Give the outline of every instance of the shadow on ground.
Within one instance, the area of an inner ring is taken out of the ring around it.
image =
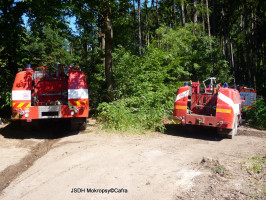
[[[71,131],[70,127],[69,122],[68,120],[48,120],[43,119],[45,120],[39,120],[33,121],[28,123],[23,121],[13,121],[6,126],[0,129],[0,134],[6,138],[17,139],[28,139],[32,138],[37,139],[54,139],[61,138],[67,136],[74,135],[79,133],[79,131]]]
[[[191,138],[204,140],[213,141],[220,141],[224,139],[225,139],[217,134],[216,128],[211,127],[195,126],[182,126],[174,124],[167,124],[165,125],[166,131],[165,129],[165,134],[174,136],[178,136],[187,138]]]

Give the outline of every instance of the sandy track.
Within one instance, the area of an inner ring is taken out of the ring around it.
[[[145,135],[115,134],[109,134],[98,130],[92,123],[88,130],[78,135],[73,135],[57,138],[34,140],[35,144],[24,146],[28,153],[14,164],[6,168],[1,174],[10,184],[2,192],[0,199],[25,199],[29,200],[38,199],[207,199],[211,198],[215,199],[228,198],[250,199],[250,194],[246,194],[242,184],[245,171],[239,175],[239,171],[241,167],[241,162],[252,156],[265,154],[265,132],[254,132],[244,129],[240,130],[241,134],[232,140],[216,137],[211,129],[178,129],[174,126],[169,126],[165,134],[152,133]],[[213,173],[201,163],[203,157],[209,160],[217,160],[226,167],[230,176],[226,177],[221,177]],[[123,188],[128,193],[87,193],[90,188],[100,189]],[[16,138],[11,139],[1,138],[0,143],[4,140],[18,140],[22,144],[31,141],[32,137],[23,140]],[[27,157],[31,158],[27,168],[22,167]],[[5,172],[9,168],[13,170],[10,180]],[[75,192],[71,192],[73,188],[81,188]],[[33,156],[36,151],[39,156]],[[18,166],[17,173],[14,167]]]

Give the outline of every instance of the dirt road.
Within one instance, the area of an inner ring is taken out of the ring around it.
[[[42,131],[24,132],[16,129],[10,125],[0,127],[0,199],[23,199],[27,200],[44,199],[156,199],[240,199],[265,198],[265,165],[262,172],[258,174],[244,168],[249,162],[248,158],[255,156],[262,156],[266,153],[265,146],[266,133],[262,131],[255,131],[251,129],[242,128],[239,130],[240,134],[232,140],[217,137],[212,129],[187,129],[169,125],[165,134],[155,133],[149,133],[145,135],[129,134],[113,134],[104,132],[99,129],[95,121],[91,120],[88,129],[82,133],[68,132],[61,125],[54,130],[53,126],[45,127]]]

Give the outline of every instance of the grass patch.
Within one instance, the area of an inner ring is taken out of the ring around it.
[[[226,169],[223,165],[219,165],[217,166],[212,168],[212,171],[215,173],[221,175],[219,176],[224,176],[226,171]]]
[[[245,169],[246,169],[246,171],[250,173],[263,174],[265,173],[266,161],[266,154],[263,155],[265,156],[255,156],[251,158],[248,159],[242,167]]]
[[[226,170],[225,166],[221,165],[219,161],[217,160],[207,158],[203,158],[201,162],[202,165],[207,168],[211,169],[212,172],[221,176],[223,176],[227,175],[227,168]]]

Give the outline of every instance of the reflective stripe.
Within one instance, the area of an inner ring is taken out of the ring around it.
[[[31,105],[31,103],[12,103],[12,107],[15,108],[19,108],[30,107]]]
[[[220,99],[231,107],[232,107],[234,114],[237,114],[237,116],[240,112],[239,108],[239,104],[234,104],[234,102],[230,98],[219,92],[218,95],[218,99]]]
[[[87,105],[87,101],[69,101],[69,106],[76,106]]]
[[[186,111],[187,107],[188,106],[175,106],[175,109],[185,109]]]
[[[17,105],[18,108],[22,107],[25,103],[19,103],[18,107]]]
[[[177,101],[187,96],[188,96],[189,92],[189,90],[187,90],[181,93],[176,96],[176,100],[174,101]]]
[[[89,98],[88,93],[88,89],[68,89],[68,99],[87,99]]]
[[[12,93],[12,100],[31,100],[31,91],[29,90],[13,90]]]
[[[231,113],[231,110],[229,109],[216,109],[216,112],[227,113]]]

